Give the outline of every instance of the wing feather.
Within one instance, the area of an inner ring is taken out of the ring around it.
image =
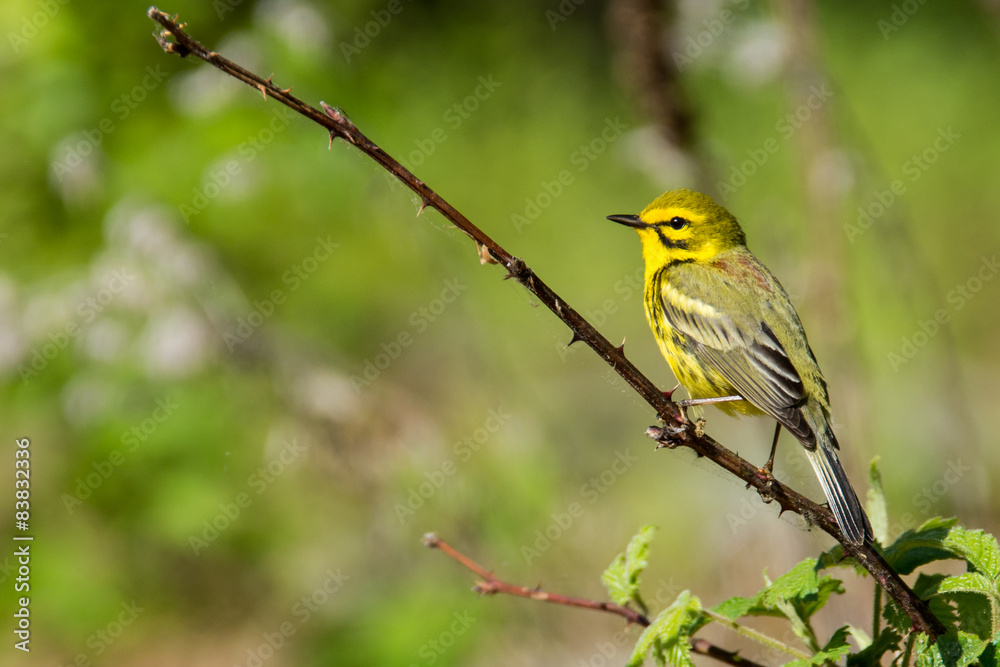
[[[755,303],[748,311],[734,314],[719,304],[743,302],[747,297],[731,281],[717,279],[715,274],[694,269],[697,273],[672,277],[664,286],[661,295],[665,318],[673,328],[688,339],[699,359],[718,372],[737,389],[742,397],[779,421],[801,441],[810,444],[815,443],[815,435],[799,409],[805,403],[807,396],[803,381],[787,351],[764,318],[765,307]],[[769,311],[795,312],[780,287],[763,298],[771,300],[784,298],[784,303],[770,305]]]

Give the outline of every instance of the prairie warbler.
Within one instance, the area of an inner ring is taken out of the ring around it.
[[[636,229],[640,238],[645,264],[644,304],[647,318],[661,350],[677,378],[692,397],[686,404],[713,403],[731,415],[768,415],[778,421],[766,469],[770,472],[781,427],[791,432],[803,446],[846,541],[858,545],[871,538],[871,526],[837,456],[839,446],[831,426],[827,387],[797,314],[781,284],[746,247],[745,236],[735,217],[704,194],[681,188],[663,194],[637,215],[612,215],[608,219]]]

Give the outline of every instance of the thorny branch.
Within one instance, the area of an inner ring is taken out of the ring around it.
[[[193,55],[271,97],[328,130],[331,140],[339,138],[353,145],[374,160],[420,197],[423,208],[434,208],[475,242],[482,262],[501,264],[509,277],[520,283],[567,325],[573,334],[570,343],[585,342],[653,407],[664,426],[651,428],[646,432],[662,445],[672,448],[684,446],[709,459],[756,490],[766,502],[777,502],[782,512],[792,510],[843,543],[846,557],[852,557],[874,577],[886,592],[912,620],[914,629],[935,638],[944,632],[944,628],[931,612],[927,603],[919,598],[889,566],[870,543],[859,546],[846,544],[830,511],[788,487],[718,443],[685,418],[678,405],[667,397],[625,357],[623,347],[615,346],[541,280],[521,259],[511,254],[361,132],[341,110],[321,102],[322,112],[273,84],[270,77],[264,79],[205,47],[187,34],[176,19],[151,6],[146,14],[164,28],[154,35],[164,51],[184,57]]]
[[[477,575],[481,580],[474,585],[473,591],[483,595],[504,594],[566,606],[602,611],[621,616],[628,622],[647,627],[652,623],[646,616],[625,606],[547,592],[538,588],[529,588],[505,582],[499,579],[492,573],[450,545],[433,533],[427,533],[423,539],[425,546],[441,551]],[[725,650],[702,638],[690,638],[689,644],[692,651],[738,667],[762,667],[760,664],[742,657],[738,653]]]

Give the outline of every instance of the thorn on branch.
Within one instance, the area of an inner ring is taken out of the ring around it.
[[[190,49],[184,45],[179,43],[170,41],[173,35],[170,31],[165,29],[153,33],[154,37],[165,53],[175,54],[183,58],[190,54]]]
[[[575,343],[583,341],[583,338],[579,336],[578,332],[574,330],[572,333],[572,338],[566,346],[567,349]]]
[[[477,243],[477,249],[481,265],[490,264],[500,264],[493,256],[489,249],[484,245]]]
[[[267,85],[272,85],[272,81],[273,73],[267,77],[267,78],[263,84],[257,84],[256,87],[262,94],[265,100],[267,99]]]
[[[473,586],[472,591],[480,595],[486,596],[493,595],[499,592],[499,590],[495,582],[480,581]]]
[[[429,206],[433,207],[432,202],[427,198],[421,195],[420,200],[420,205],[417,212],[416,216],[420,216],[425,209]]]
[[[169,41],[170,38],[176,39],[175,34],[169,29],[164,27],[161,31],[152,33],[164,52],[178,55],[183,58],[191,53],[191,49],[187,45]],[[147,11],[147,16],[157,22],[163,24],[159,17],[167,19],[169,23],[175,25],[178,31],[182,31],[187,24],[185,23],[177,24],[178,14],[170,16],[165,15],[155,6],[150,6]]]

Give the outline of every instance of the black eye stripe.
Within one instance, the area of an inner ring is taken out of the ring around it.
[[[654,226],[654,228],[660,241],[665,247],[675,249],[688,249],[688,241],[684,240],[679,240],[669,239],[663,232],[660,225]]]

